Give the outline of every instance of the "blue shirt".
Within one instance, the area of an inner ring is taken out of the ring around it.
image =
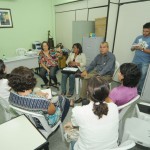
[[[95,69],[98,74],[103,76],[106,75],[113,75],[115,68],[115,56],[110,52],[106,52],[108,53],[104,55],[100,54],[97,55],[88,67],[86,67],[86,70],[88,73],[94,69]]]
[[[150,63],[150,54],[144,52],[140,50],[135,50],[135,54],[133,59],[133,63]],[[138,36],[135,40],[133,44],[137,44],[144,48],[145,49],[150,49],[150,36],[146,37],[143,36],[143,35],[139,35],[141,36]]]

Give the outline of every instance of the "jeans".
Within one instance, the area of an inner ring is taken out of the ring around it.
[[[75,83],[75,74],[67,73],[62,73],[61,87],[62,93],[65,94],[66,94],[66,89],[67,79],[69,76],[69,93],[73,95],[74,91]]]
[[[49,78],[53,80],[56,85],[57,83],[57,81],[56,74],[58,70],[58,66],[53,66],[55,67],[51,66],[49,67],[48,67],[50,71]],[[47,84],[49,80],[48,80],[46,76],[47,72],[47,70],[45,68],[41,67],[40,70],[39,74],[40,76],[43,80],[45,84]]]
[[[149,65],[150,64],[144,63],[136,63],[132,62],[137,65],[137,66],[141,72],[141,77],[139,82],[138,85],[137,90],[138,88],[138,93],[140,96],[143,88],[143,87],[145,79]]]

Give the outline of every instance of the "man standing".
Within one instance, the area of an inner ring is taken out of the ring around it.
[[[86,87],[87,89],[87,83],[89,79],[93,76],[97,74],[101,75],[103,78],[109,82],[111,82],[112,78],[115,68],[115,56],[110,52],[109,51],[109,46],[107,42],[102,42],[100,45],[100,54],[97,55],[94,59],[89,66],[86,67],[85,72],[84,70],[81,74],[81,77],[83,77],[82,84],[82,86],[80,94],[80,98],[76,101],[74,102],[76,103],[80,103],[83,99],[87,97],[87,92]]]
[[[143,35],[138,36],[135,40],[131,48],[132,51],[135,51],[135,54],[133,59],[133,63],[137,65],[141,72],[141,78],[138,85],[138,94],[141,95],[142,90],[144,82],[147,72],[150,62],[150,22],[149,22],[143,25]]]

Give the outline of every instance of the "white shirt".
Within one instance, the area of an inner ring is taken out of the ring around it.
[[[8,85],[8,80],[6,79],[1,79],[0,82],[0,97],[8,101],[9,96],[10,94],[10,90],[9,92],[10,88]]]
[[[80,67],[79,65],[78,67],[81,72],[85,70],[86,62],[86,58],[84,53],[80,53],[82,54],[77,55],[75,59],[75,63],[76,62],[80,63]],[[67,66],[69,62],[74,60],[75,53],[70,53],[70,54],[66,62]]]
[[[113,103],[107,103],[108,109],[109,110],[107,116],[103,115],[103,117],[99,119],[98,116],[95,115],[92,110],[93,108],[93,102],[91,102],[87,105],[83,106],[76,106],[72,111],[72,117],[71,121],[74,126],[79,126],[79,137],[76,143],[75,142],[74,150],[103,150],[112,148],[117,147],[118,134],[119,118],[118,114],[118,110],[117,106]]]

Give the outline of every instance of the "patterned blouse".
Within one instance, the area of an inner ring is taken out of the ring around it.
[[[58,65],[58,57],[56,56],[54,51],[52,50],[49,51],[49,57],[44,54],[43,50],[42,50],[39,55],[39,61],[40,65],[41,63],[45,65],[46,67],[53,66],[53,67]]]
[[[30,111],[37,113],[39,113],[45,116],[46,120],[47,120],[49,125],[54,126],[60,119],[62,115],[63,110],[64,112],[64,107],[66,99],[64,97],[60,96],[58,96],[58,101],[54,104],[56,108],[56,112],[52,115],[49,115],[48,112],[48,108],[50,104],[50,100],[47,99],[43,97],[38,96],[34,94],[30,94],[26,96],[22,96],[17,94],[16,92],[12,91],[10,93],[9,99],[9,103],[14,106],[25,110]]]

